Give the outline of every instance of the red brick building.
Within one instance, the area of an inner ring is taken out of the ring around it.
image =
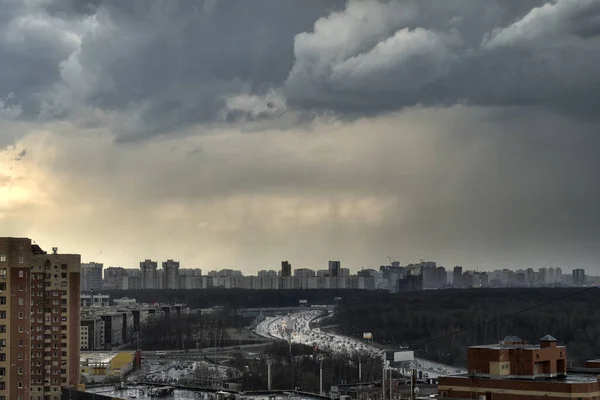
[[[468,347],[468,374],[443,377],[439,377],[438,392],[441,398],[453,399],[508,400],[548,400],[571,399],[580,400],[587,399],[600,400],[600,383],[594,369],[600,367],[600,360],[590,361],[585,365],[589,370],[583,369],[583,373],[567,374],[566,361],[566,347],[557,345],[557,340],[549,335],[540,339],[539,345],[532,345],[512,335],[497,344]]]
[[[59,400],[63,387],[76,387],[79,382],[79,357],[80,353],[79,338],[80,314],[80,255],[58,254],[56,249],[49,255],[27,238],[1,238],[0,240],[0,400]]]

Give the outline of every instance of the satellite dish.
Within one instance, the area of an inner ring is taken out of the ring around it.
[[[414,393],[417,394],[421,391],[420,390],[419,387],[415,387],[414,389]]]

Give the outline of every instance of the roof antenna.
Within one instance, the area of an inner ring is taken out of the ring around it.
[[[52,248],[53,254],[57,254],[58,251],[58,247],[54,247]]]

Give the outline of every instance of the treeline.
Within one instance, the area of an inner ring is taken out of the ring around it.
[[[227,333],[228,329],[233,328],[241,329],[251,323],[251,319],[238,316],[233,309],[225,308],[222,312],[204,316],[193,314],[154,319],[148,321],[140,326],[140,347],[144,350],[179,350],[200,348],[233,346],[239,343],[239,339],[230,337]]]
[[[319,362],[311,347],[302,345],[292,345],[292,358],[290,357],[288,345],[282,342],[277,342],[269,346],[257,359],[245,358],[239,354],[230,361],[230,365],[242,372],[240,379],[244,390],[264,390],[268,387],[267,358],[272,361],[272,388],[279,390],[289,390],[299,386],[305,391],[318,393],[320,381],[319,376],[320,367]],[[359,381],[359,355],[337,355],[329,353],[323,353],[323,389],[328,392],[332,385],[337,385],[343,383],[354,383]],[[362,365],[362,382],[381,380],[381,360],[364,353],[361,357]]]
[[[375,293],[344,297],[334,317],[339,333],[361,338],[364,332],[372,332],[375,341],[392,347],[412,346],[418,356],[453,365],[467,366],[467,346],[472,345],[496,343],[509,335],[515,335],[536,345],[539,339],[548,333],[555,336],[561,344],[566,345],[568,358],[576,365],[581,365],[585,360],[600,357],[600,299],[595,288],[582,293],[582,289],[560,288],[538,288],[534,289],[495,289],[443,290],[393,294]]]
[[[214,288],[216,289],[193,289],[181,290],[159,289],[135,290],[122,290],[106,291],[113,299],[123,297],[135,298],[138,302],[147,303],[157,302],[162,303],[184,303],[193,308],[206,308],[214,306],[227,306],[233,308],[285,307],[299,306],[299,300],[307,300],[308,304],[322,304],[331,305],[335,304],[335,298],[349,296],[353,297],[362,296],[370,291],[360,290],[328,290],[324,289],[304,290],[300,289],[272,290],[226,289]]]

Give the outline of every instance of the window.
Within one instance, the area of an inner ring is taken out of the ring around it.
[[[18,332],[22,333],[23,331],[23,326],[19,325],[18,328]]]
[[[24,276],[24,271],[20,270],[18,272],[18,276],[19,278],[23,278]]]
[[[18,299],[18,305],[24,305],[24,298],[20,297]]]
[[[6,302],[6,298],[5,296],[1,296],[0,299],[0,304],[3,305],[7,304]]]
[[[19,264],[23,264],[24,262],[24,258],[23,256],[19,256],[18,258],[18,262]],[[19,272],[22,273],[22,271]]]
[[[6,262],[7,258],[6,259],[6,254],[0,254],[0,262]]]
[[[0,278],[5,279],[7,278],[7,269],[5,268],[1,268],[0,271]]]
[[[23,346],[23,340],[21,339],[19,340],[18,341],[18,346],[21,347]]]
[[[6,353],[0,353],[0,361],[6,361]]]
[[[24,290],[24,286],[23,284],[19,284],[18,289],[19,291],[23,291]]]
[[[19,312],[18,314],[18,318],[21,319],[23,319],[23,312]]]
[[[0,319],[6,319],[6,311],[0,311]]]
[[[23,382],[21,381],[19,381],[17,387],[20,389],[24,388],[23,387]]]
[[[18,372],[19,375],[23,375],[23,368],[21,367],[19,367],[17,372]]]

